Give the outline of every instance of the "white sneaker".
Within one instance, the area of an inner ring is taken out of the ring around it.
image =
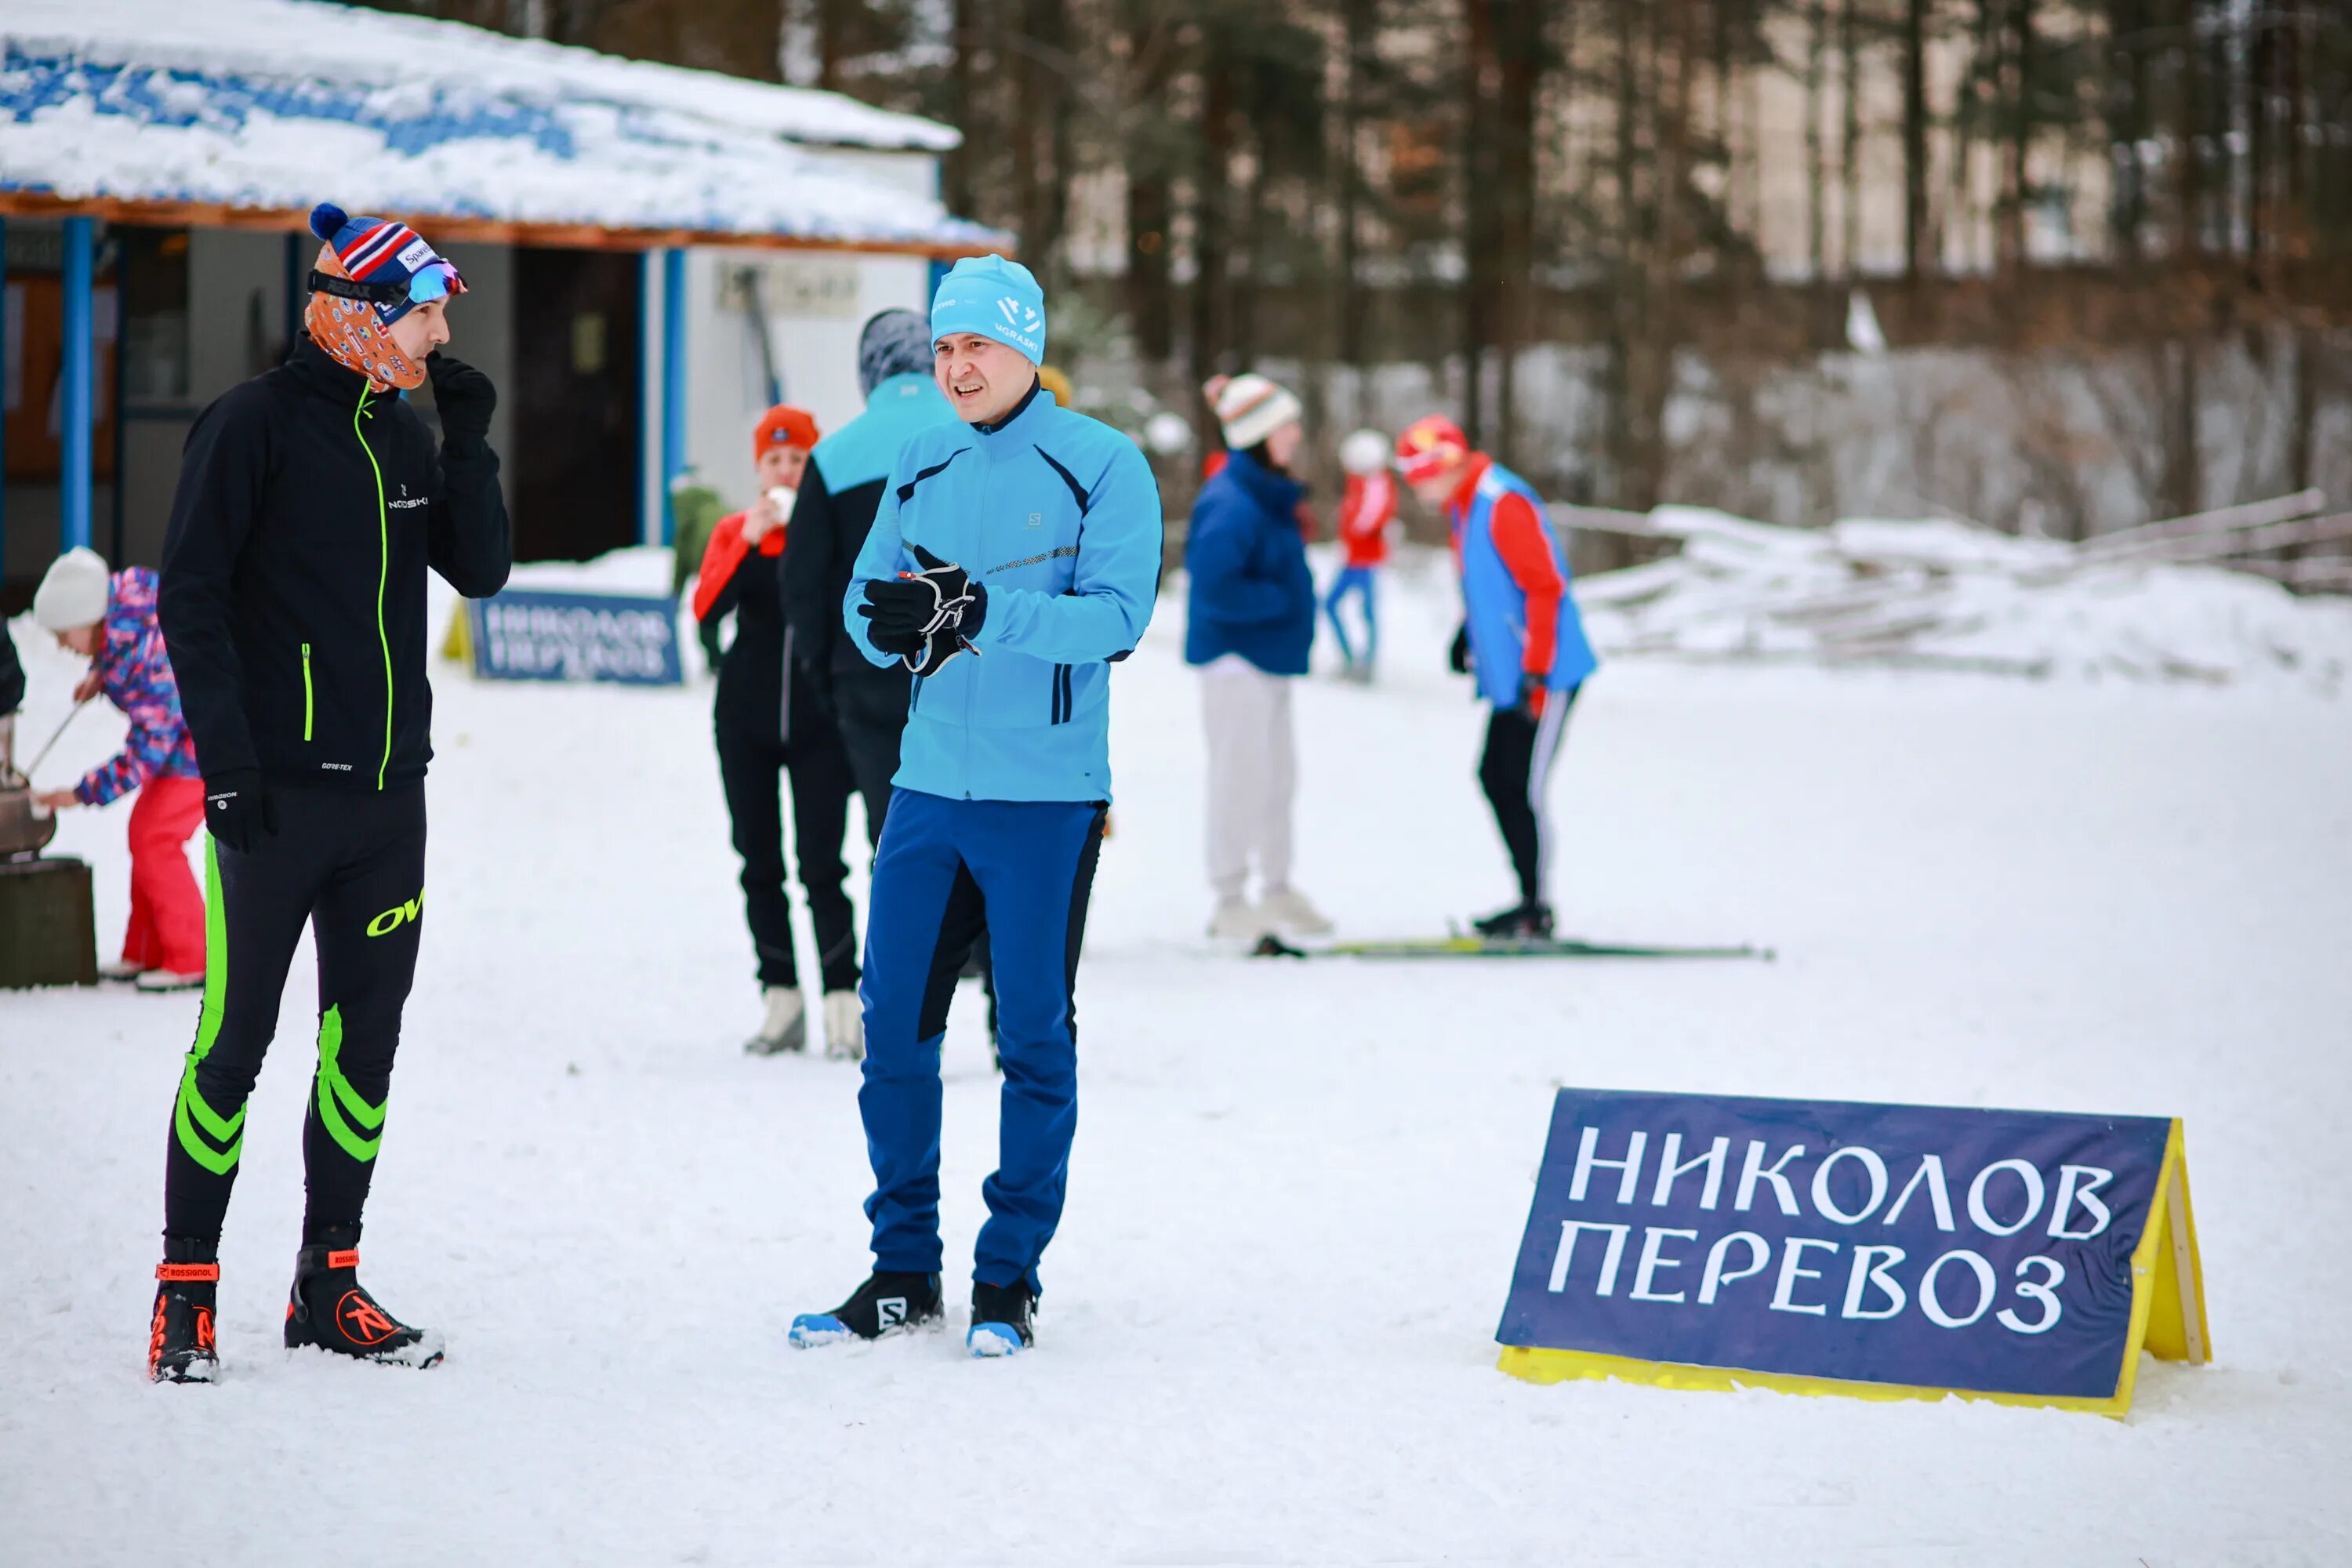
[[[149,993],[166,993],[202,987],[205,977],[202,972],[182,973],[155,968],[138,973],[133,983],[138,991]]]
[[[125,961],[118,961],[99,966],[98,974],[101,981],[119,983],[135,983],[145,971],[145,966]]]
[[[760,1030],[743,1044],[746,1053],[766,1056],[805,1049],[806,1022],[804,1004],[801,991],[795,987],[769,986],[764,991],[765,1015]]]
[[[827,991],[824,997],[825,1051],[826,1058],[856,1062],[863,1060],[865,1054],[861,1000],[857,990]]]
[[[1333,930],[1333,922],[1302,894],[1292,889],[1283,888],[1267,892],[1261,900],[1258,910],[1265,921],[1289,934],[1307,936],[1328,935]]]
[[[1211,938],[1220,940],[1253,940],[1265,934],[1271,929],[1271,924],[1259,909],[1243,897],[1219,900],[1207,929]]]

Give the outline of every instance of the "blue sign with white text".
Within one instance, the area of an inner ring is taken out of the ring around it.
[[[500,679],[677,685],[684,679],[677,633],[677,606],[675,599],[509,588],[490,599],[468,603],[473,670],[478,677]]]
[[[1504,1344],[1773,1374],[2046,1397],[2113,1396],[2133,1340],[2134,1256],[2147,1231],[2173,1124],[2169,1120],[1566,1089],[1559,1091],[1537,1191],[1497,1339]]]

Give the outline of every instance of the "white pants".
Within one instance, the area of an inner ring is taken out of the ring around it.
[[[1254,860],[1263,893],[1288,888],[1292,856],[1292,809],[1297,784],[1289,678],[1268,675],[1237,655],[1227,654],[1202,668],[1202,708],[1207,747],[1207,868],[1212,889],[1221,901],[1243,897]]]

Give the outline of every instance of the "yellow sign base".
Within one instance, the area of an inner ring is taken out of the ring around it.
[[[2059,1396],[1864,1382],[1645,1360],[1593,1352],[1517,1346],[1505,1346],[1498,1362],[1499,1370],[1532,1383],[1549,1384],[1576,1379],[1612,1379],[1667,1388],[1726,1392],[1754,1388],[1807,1396],[1840,1396],[1873,1400],[1937,1400],[1951,1397],[2016,1406],[2055,1408],[2100,1414],[2121,1420],[2128,1412],[2141,1349],[2161,1359],[2200,1364],[2211,1361],[2198,1244],[2186,1170],[2183,1124],[2173,1120],[2146,1230],[2132,1258],[2133,1304],[2128,1340],[2115,1393],[2107,1396]]]

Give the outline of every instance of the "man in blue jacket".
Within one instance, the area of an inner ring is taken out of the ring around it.
[[[943,1316],[938,1209],[941,1098],[940,1050],[956,971],[986,911],[999,1003],[1003,1086],[999,1168],[982,1186],[991,1216],[978,1237],[968,1346],[978,1355],[1009,1354],[1031,1345],[1039,1260],[1059,1221],[1076,1121],[1074,983],[1108,795],[1108,666],[1133,650],[1150,619],[1163,542],[1159,495],[1147,461],[1132,442],[1108,426],[1063,408],[1036,382],[1046,335],[1043,294],[1025,268],[991,256],[958,262],[931,305],[935,380],[960,421],[915,431],[898,456],[842,607],[848,634],[872,664],[903,663],[915,676],[889,812],[876,857],[863,988],[866,1055],[859,1102],[877,1186],[867,1205],[876,1270],[839,1308],[794,1319],[791,1340],[803,1347],[937,1322]]]

